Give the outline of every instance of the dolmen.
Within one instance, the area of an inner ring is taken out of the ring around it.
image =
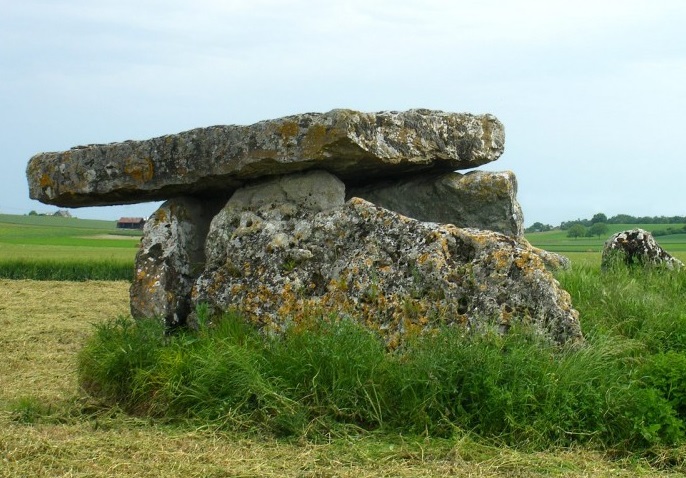
[[[489,172],[472,169],[497,160],[504,150],[504,127],[494,116],[450,113],[420,109],[399,112],[364,113],[348,110],[301,114],[244,126],[214,126],[146,140],[79,146],[64,152],[39,153],[31,159],[26,170],[31,198],[63,207],[125,204],[158,200],[165,201],[147,222],[137,257],[130,297],[133,317],[159,317],[170,328],[193,324],[199,306],[213,315],[233,309],[264,333],[280,333],[290,326],[332,316],[355,320],[381,334],[389,347],[396,347],[409,337],[445,326],[462,327],[465,333],[504,332],[517,323],[526,323],[558,344],[582,341],[577,310],[548,269],[565,264],[563,258],[532,247],[522,236],[523,213],[516,199],[517,185],[513,172]]]

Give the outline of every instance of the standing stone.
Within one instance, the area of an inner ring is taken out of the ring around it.
[[[253,186],[246,192],[238,191],[212,222],[207,241],[207,266],[193,287],[193,304],[208,304],[210,312],[237,309],[254,325],[266,332],[281,332],[291,323],[299,323],[330,314],[349,316],[381,334],[392,348],[406,337],[427,332],[442,325],[453,324],[471,331],[506,331],[515,321],[529,323],[558,343],[580,341],[581,334],[576,311],[572,308],[569,296],[546,269],[540,257],[531,247],[503,234],[418,221],[354,197],[344,204],[344,191],[335,178],[321,172],[315,182],[312,177],[295,175]],[[288,194],[289,190],[301,192],[296,196]]]
[[[413,174],[418,171],[446,171],[476,167],[495,160],[501,155],[504,145],[504,126],[493,116],[449,113],[421,109],[402,112],[363,113],[349,110],[334,110],[324,114],[310,113],[261,122],[248,126],[216,126],[140,141],[79,146],[65,152],[39,153],[31,159],[27,168],[30,196],[44,203],[70,207],[121,204],[167,199],[183,195],[228,195],[248,180],[313,169],[328,170],[347,183],[357,183],[391,175]]]
[[[190,311],[190,294],[193,283],[204,268],[205,263],[204,246],[211,219],[226,200],[202,201],[194,198],[187,197],[168,200],[147,221],[141,245],[136,257],[135,277],[130,289],[131,313],[135,318],[161,318],[169,329],[183,324]]]
[[[619,232],[610,237],[605,243],[602,255],[601,268],[606,269],[617,264],[623,264],[629,266],[663,266],[669,269],[679,269],[685,266],[682,262],[675,258],[660,247],[651,234],[647,231],[638,228]]]
[[[495,231],[518,238],[523,236],[523,216],[521,208],[516,198],[517,184],[515,174],[509,171],[499,172],[474,171],[464,174],[454,172],[422,175],[408,179],[398,179],[361,187],[350,187],[347,192],[347,197],[359,197],[375,204],[421,221],[451,224],[461,228],[468,227]]]

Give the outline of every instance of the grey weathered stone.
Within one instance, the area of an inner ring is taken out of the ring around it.
[[[420,175],[407,179],[403,178],[357,187],[348,188],[347,197],[359,197],[375,204],[421,221],[451,224],[460,227],[467,227],[490,230],[516,237],[521,237],[523,233],[523,214],[516,198],[517,184],[515,174],[509,171],[499,172],[474,171],[464,174],[454,172]]]
[[[669,269],[679,269],[684,267],[683,262],[675,258],[668,253],[658,244],[650,233],[642,229],[637,228],[630,230],[622,231],[615,234],[606,241],[603,249],[601,267],[605,269],[618,263],[630,266],[636,265],[643,266],[663,266]]]
[[[571,269],[571,262],[569,258],[561,254],[531,246],[534,252],[541,258],[547,269],[554,271]],[[520,242],[530,244],[523,238],[519,238]]]
[[[228,194],[244,184],[246,180],[312,169],[322,169],[334,173],[346,183],[364,182],[376,177],[428,170],[445,171],[475,167],[496,160],[504,149],[504,131],[501,123],[493,116],[449,113],[426,110],[398,112],[363,113],[349,110],[334,110],[325,114],[310,113],[261,122],[248,126],[216,126],[140,141],[79,146],[65,152],[40,153],[31,158],[27,168],[30,196],[44,203],[70,207],[119,204],[165,199],[181,195]]]
[[[506,330],[516,321],[529,322],[558,343],[580,340],[581,334],[576,311],[572,308],[569,296],[546,269],[540,257],[528,244],[498,233],[418,221],[357,198],[336,206],[337,201],[327,201],[327,208],[285,207],[288,203],[243,200],[244,194],[239,190],[212,222],[206,245],[207,265],[193,287],[193,304],[206,303],[211,311],[238,309],[254,324],[267,332],[280,332],[290,323],[306,321],[323,314],[347,315],[382,333],[391,348],[409,335],[422,333],[444,324],[462,325],[467,330]],[[293,190],[299,190],[300,177],[287,178]],[[285,188],[268,182],[260,186],[272,191]],[[248,197],[261,198],[254,189]]]
[[[162,205],[146,223],[144,235],[136,258],[135,275],[130,291],[131,314],[137,318],[161,318],[169,328],[183,324],[190,310],[190,296],[193,283],[204,268],[205,260],[204,251],[205,241],[212,217],[224,204],[226,200],[204,201],[188,197],[169,200]]]

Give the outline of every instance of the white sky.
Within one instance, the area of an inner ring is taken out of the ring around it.
[[[515,171],[519,182],[519,197],[527,225],[537,221],[554,224],[595,214],[686,215],[683,142],[686,110],[686,0],[354,0],[350,1],[190,0],[0,0],[0,159],[4,168],[0,180],[0,213],[54,212],[57,208],[29,200],[24,170],[30,157],[37,152],[66,150],[75,145],[147,138],[215,124],[246,124],[296,113],[344,108],[366,111],[399,110],[422,107],[447,111],[494,114],[506,125],[505,155],[482,169]],[[155,203],[130,206],[71,210],[78,217],[115,219],[123,215],[148,216],[156,207]]]

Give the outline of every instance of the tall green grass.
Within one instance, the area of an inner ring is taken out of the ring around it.
[[[346,430],[377,430],[442,437],[466,433],[527,450],[581,444],[617,451],[649,450],[653,446],[681,444],[685,440],[686,400],[686,274],[620,271],[602,274],[597,268],[579,267],[560,275],[561,283],[570,290],[580,312],[587,343],[573,348],[558,347],[530,329],[516,327],[506,335],[468,335],[460,328],[446,328],[431,336],[419,337],[393,352],[386,349],[379,337],[352,321],[335,317],[318,318],[309,325],[291,328],[282,336],[264,337],[243,323],[240,317],[231,313],[193,331],[165,337],[161,322],[123,319],[100,325],[79,356],[79,378],[86,391],[134,412],[173,418],[208,420],[218,426],[260,428],[278,435],[324,437]]]
[[[132,281],[134,273],[134,265],[127,261],[107,260],[81,261],[77,260],[23,259],[9,260],[0,260],[0,278],[11,279],[46,280],[71,281],[102,280],[121,280]]]

